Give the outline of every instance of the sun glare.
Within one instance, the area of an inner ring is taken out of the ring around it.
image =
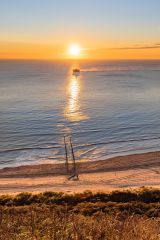
[[[70,46],[68,51],[70,56],[75,57],[76,57],[80,56],[81,50],[80,46],[77,44],[74,44],[70,45]]]

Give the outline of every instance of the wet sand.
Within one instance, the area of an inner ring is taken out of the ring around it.
[[[137,154],[133,154],[128,156],[124,156],[116,157],[101,161],[94,161],[78,162],[77,167],[79,175],[79,181],[74,181],[68,180],[66,176],[65,167],[64,163],[56,164],[49,164],[33,165],[16,167],[12,168],[8,168],[0,169],[0,194],[15,194],[21,192],[40,192],[47,191],[78,192],[82,192],[86,190],[97,191],[111,191],[117,189],[130,189],[144,186],[149,187],[153,187],[160,188],[160,152],[150,152],[152,153]]]

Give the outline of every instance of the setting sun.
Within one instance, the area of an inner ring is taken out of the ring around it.
[[[80,46],[77,44],[72,44],[71,46],[70,44],[68,51],[70,56],[75,57],[76,57],[80,56],[81,50]]]

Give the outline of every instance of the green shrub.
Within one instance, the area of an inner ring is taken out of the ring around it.
[[[27,193],[21,193],[15,196],[13,200],[14,204],[18,206],[29,205],[32,203],[32,194],[30,193],[25,192]]]
[[[6,205],[10,202],[11,202],[13,198],[11,197],[13,196],[7,195],[0,195],[0,205],[2,206]]]
[[[121,191],[123,192],[118,191],[114,191],[108,196],[110,197],[108,197],[110,201],[119,202],[125,202],[136,201],[137,199],[137,193],[128,191]]]
[[[160,202],[160,190],[154,189],[148,189],[144,188],[143,190],[139,192],[138,196],[138,200],[146,203],[153,203]]]

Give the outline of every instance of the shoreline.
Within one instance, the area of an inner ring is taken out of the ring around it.
[[[67,180],[65,173],[65,163],[54,164],[50,164],[30,165],[15,167],[11,167],[0,169],[0,194],[16,194],[22,192],[32,192],[37,193],[47,191],[64,192],[73,193],[78,192],[82,192],[86,190],[90,190],[94,192],[98,191],[102,191],[109,192],[117,189],[118,190],[138,188],[143,186],[148,187],[153,187],[160,188],[160,151],[156,152],[152,152],[140,154],[135,154],[123,156],[115,157],[106,160],[77,162],[77,166],[79,175],[79,181],[71,181]]]

